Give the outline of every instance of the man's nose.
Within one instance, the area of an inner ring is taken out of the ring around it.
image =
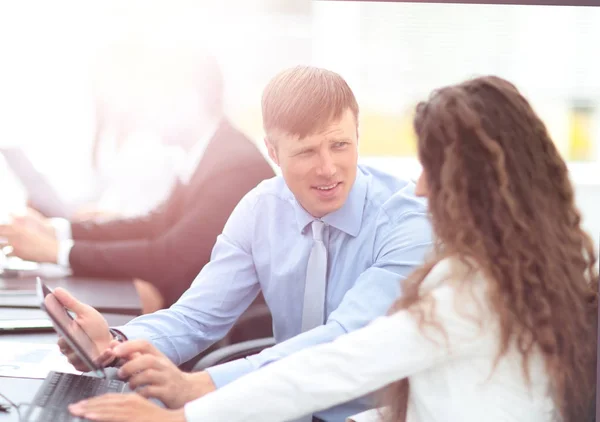
[[[321,153],[319,159],[320,161],[317,169],[317,173],[319,176],[329,178],[334,176],[336,172],[336,167],[331,155],[328,151],[327,153]]]

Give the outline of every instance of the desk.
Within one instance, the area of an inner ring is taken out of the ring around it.
[[[0,393],[4,394],[12,401],[18,404],[30,402],[34,397],[39,387],[43,381],[42,379],[34,379],[18,378],[0,377]],[[45,343],[55,343],[58,336],[54,333],[36,333],[34,334],[0,334],[0,347],[9,342],[13,342],[18,341],[22,342]],[[116,326],[124,324],[133,318],[131,316],[103,313],[110,326]],[[19,422],[18,414],[12,407],[9,414],[0,413],[0,422]],[[32,312],[42,312],[41,310],[29,309],[21,310],[24,314]],[[5,400],[0,397],[0,401],[5,405]],[[22,408],[23,413],[27,408]]]
[[[38,389],[42,384],[44,380],[38,379],[10,378],[0,377],[0,392],[10,398],[10,400],[17,404],[30,402],[34,397]],[[8,413],[0,413],[0,422],[19,422],[19,418],[15,409],[11,407]],[[20,413],[24,414],[27,409],[23,406]],[[5,404],[5,400],[0,397],[3,404]]]
[[[48,332],[24,333],[11,334],[5,333],[0,333],[0,347],[3,347],[3,343],[13,342],[42,343],[51,344],[57,342],[57,336],[55,332],[49,330]],[[11,308],[2,310],[10,312],[10,317],[17,319],[21,318],[25,319],[30,318],[47,318],[47,315],[41,309],[21,309]],[[123,325],[131,320],[132,316],[104,313],[103,314],[111,328],[112,327]]]
[[[63,277],[65,278],[47,279],[43,281],[52,288],[61,287],[66,289],[81,301],[95,308],[101,312],[131,315],[141,315],[141,302],[132,280],[110,280],[95,278],[73,277]],[[23,307],[32,308],[39,308],[39,302],[35,293],[29,294],[7,294],[3,292],[0,296],[0,308],[5,307],[19,308]],[[12,278],[0,277],[0,286],[10,289],[21,288],[35,292],[35,276]]]

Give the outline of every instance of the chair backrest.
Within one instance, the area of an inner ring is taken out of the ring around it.
[[[234,346],[239,343],[252,344],[247,342],[254,340],[262,341],[266,338],[270,338],[273,336],[272,321],[272,316],[262,294],[259,294],[255,300],[249,307],[240,317],[225,337],[209,348],[187,362],[181,365],[180,369],[184,371],[191,371],[196,370],[201,360],[210,356],[214,357],[209,359],[215,359],[213,353],[225,348],[225,353],[230,353],[229,346]],[[207,365],[204,363],[199,366]],[[253,353],[261,351],[259,350]]]
[[[202,371],[210,367],[242,358],[258,353],[264,349],[275,345],[276,343],[273,337],[251,340],[235,344],[221,348],[201,358],[195,365],[192,370],[192,372]]]

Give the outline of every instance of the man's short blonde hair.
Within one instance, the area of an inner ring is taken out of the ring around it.
[[[272,133],[284,133],[302,138],[315,133],[327,126],[330,122],[338,120],[346,110],[350,109],[358,122],[359,108],[354,94],[344,79],[335,72],[320,68],[308,66],[298,66],[283,71],[278,74],[268,83],[263,92],[262,103],[263,127],[268,139]]]

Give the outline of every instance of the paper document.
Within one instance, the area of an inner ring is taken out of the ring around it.
[[[0,345],[0,376],[6,377],[37,378],[41,379],[45,378],[50,371],[55,371],[79,374],[82,372],[76,370],[60,352],[56,344],[45,344],[10,342],[2,342]]]

